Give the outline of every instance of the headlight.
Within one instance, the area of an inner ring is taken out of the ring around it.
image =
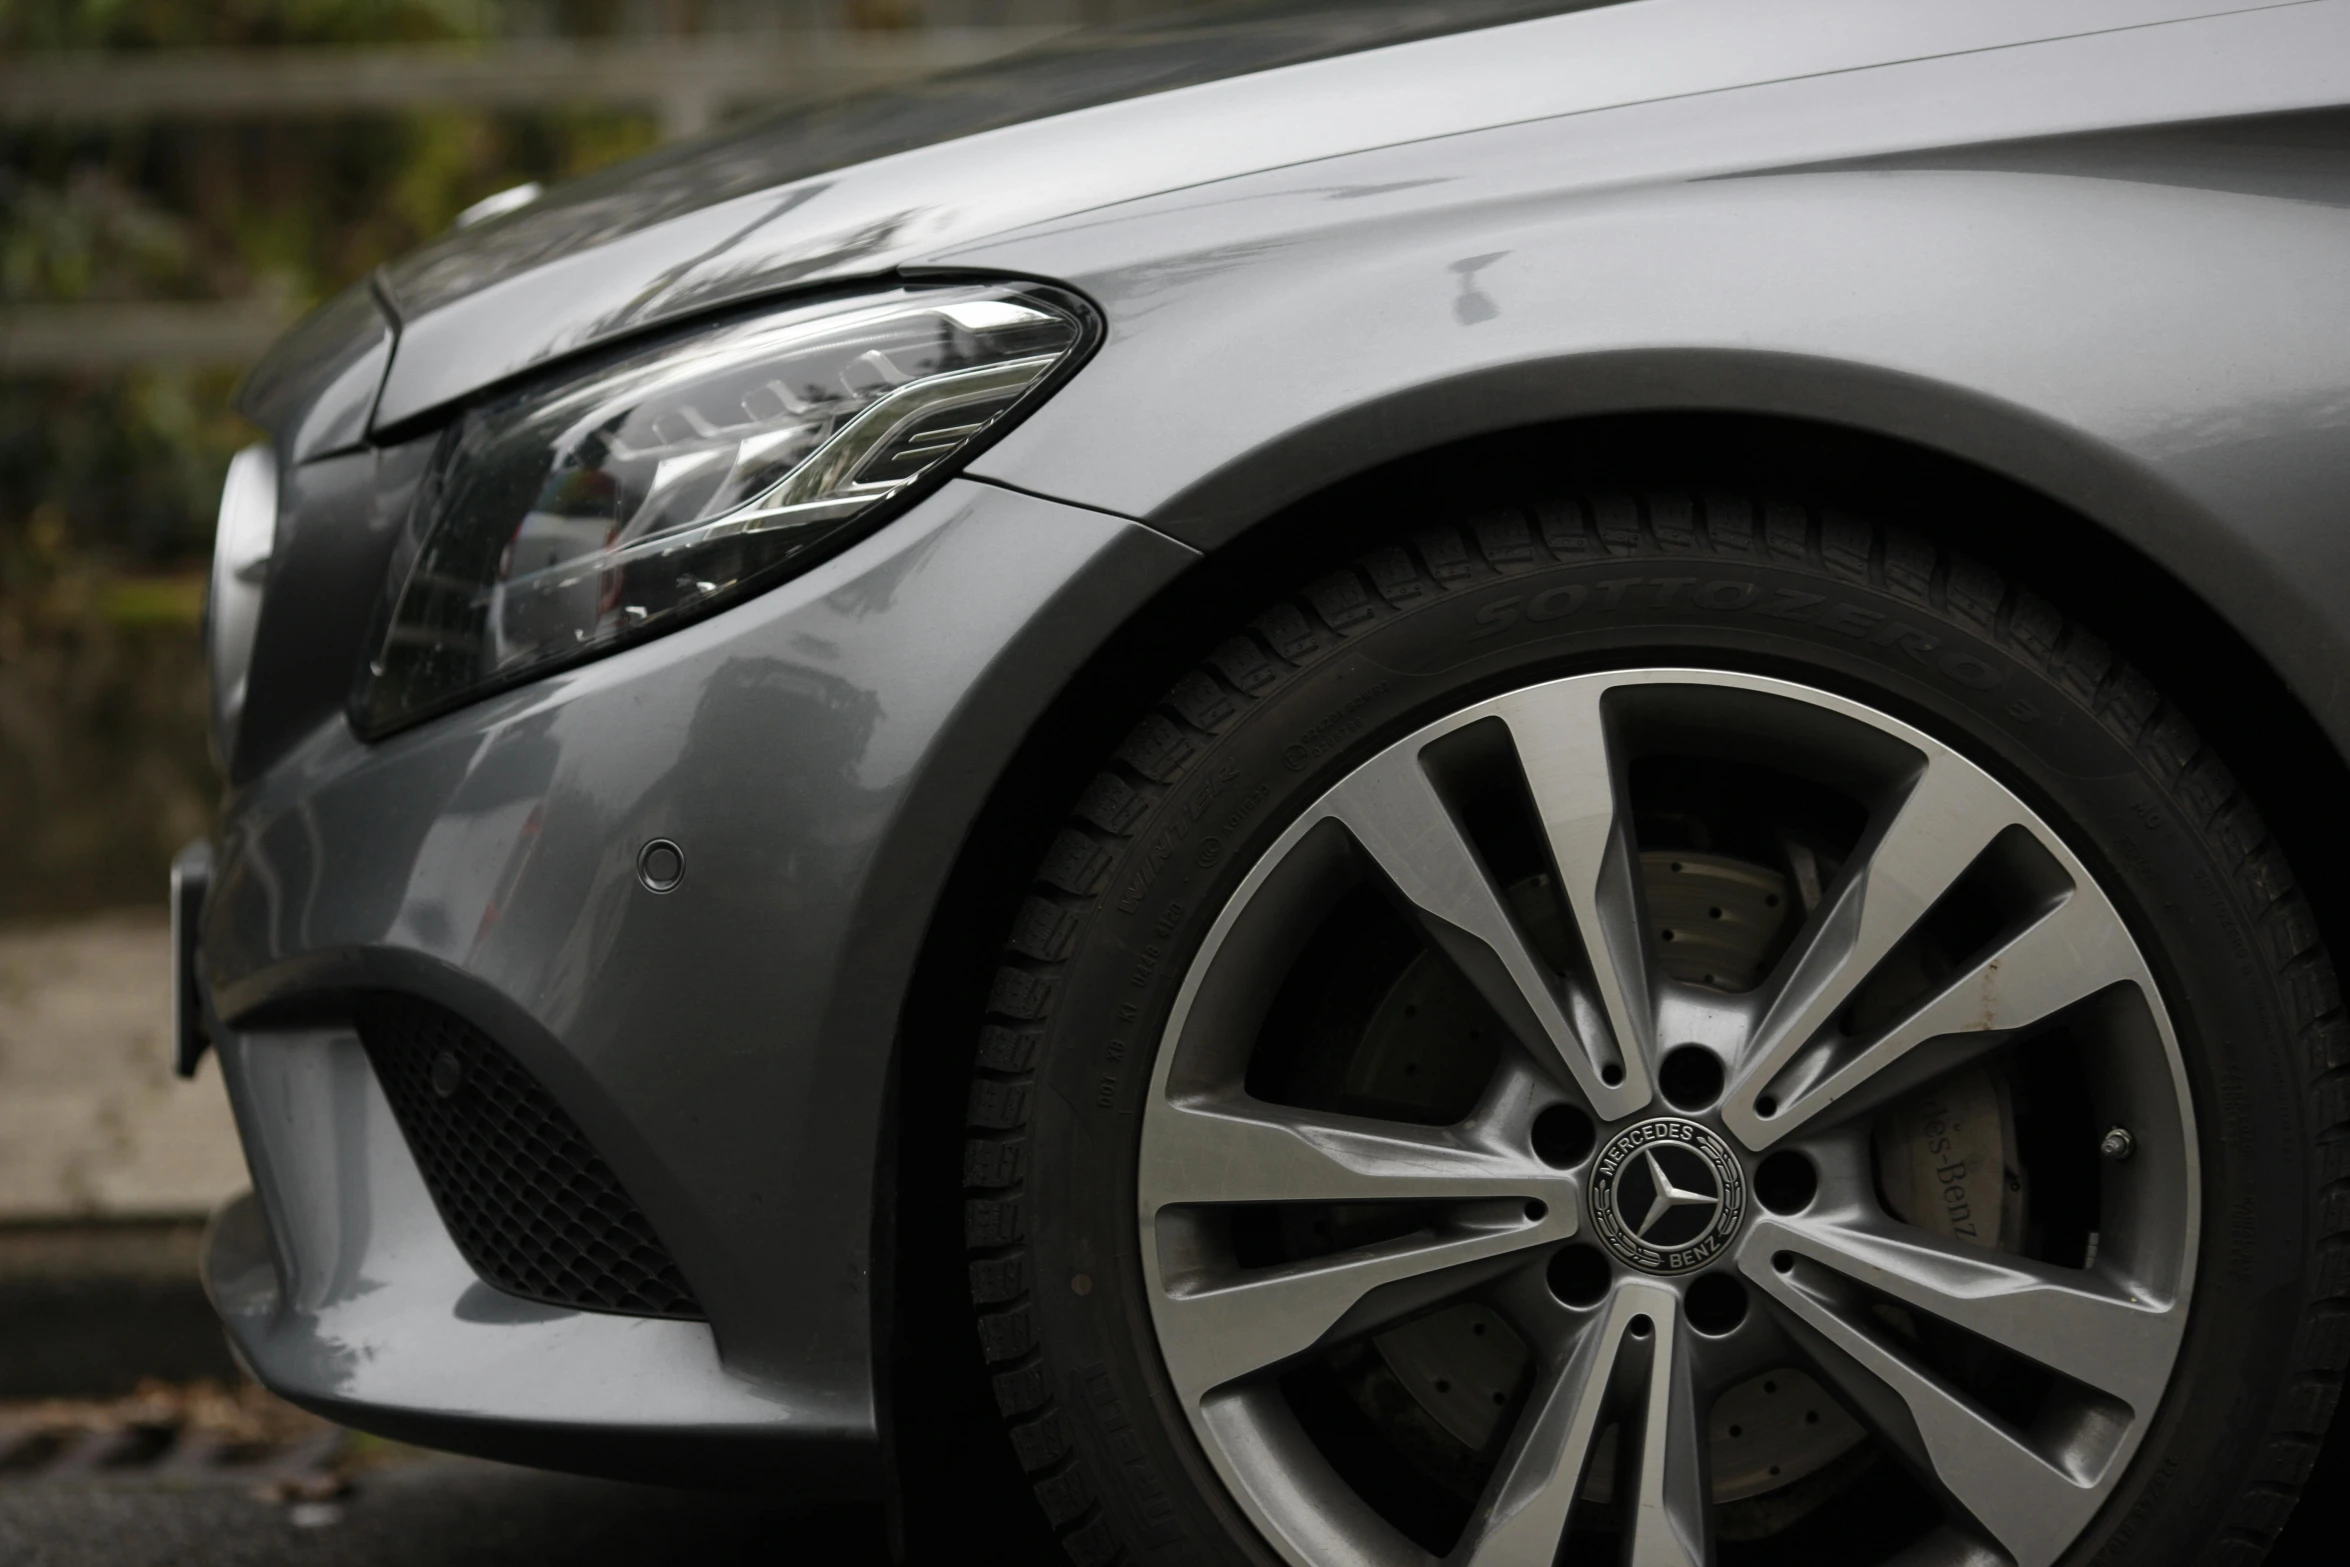
[[[266,577],[273,550],[277,515],[277,463],[273,449],[266,441],[240,450],[229,464],[220,504],[205,619],[206,652],[210,669],[215,757],[224,770],[230,765],[242,712]]]
[[[1031,285],[992,284],[905,288],[736,321],[640,349],[470,409],[445,436],[422,487],[385,634],[362,682],[355,719],[374,736],[518,681],[660,632],[777,581],[870,528],[1008,423],[1088,341],[1090,325],[1074,299]]]

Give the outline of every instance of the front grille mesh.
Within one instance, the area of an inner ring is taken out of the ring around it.
[[[438,1006],[401,996],[381,995],[366,999],[356,1016],[361,1040],[444,1220],[469,1263],[491,1284],[520,1297],[573,1308],[646,1316],[699,1319],[705,1316],[669,1254],[614,1173],[548,1093],[483,1031]]]

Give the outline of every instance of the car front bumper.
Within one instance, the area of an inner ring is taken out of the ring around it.
[[[1197,557],[1136,523],[981,483],[958,480],[842,556],[709,620],[368,746],[339,721],[322,726],[229,802],[203,925],[201,970],[257,1193],[215,1225],[207,1280],[242,1357],[272,1389],[356,1425],[431,1444],[593,1471],[696,1470],[718,1448],[766,1463],[791,1448],[834,1479],[878,1476],[872,1279],[890,1069],[901,1002],[941,889],[996,778],[1051,698],[1118,625]],[[349,997],[389,989],[437,1003],[493,1036],[567,1112],[626,1185],[708,1311],[706,1324],[561,1309],[502,1295],[476,1277],[450,1238],[349,1023]],[[684,881],[660,894],[639,880],[638,851],[656,837],[684,846]]]

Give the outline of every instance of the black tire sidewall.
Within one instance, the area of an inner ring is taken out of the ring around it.
[[[2189,1561],[2205,1546],[2246,1479],[2287,1378],[2304,1308],[2311,1228],[2309,1075],[2277,964],[2264,945],[2260,899],[2143,753],[2095,709],[2112,692],[2035,656],[2006,617],[1987,625],[1887,587],[1881,571],[1840,575],[1809,561],[1648,552],[1495,571],[1397,606],[1367,593],[1368,615],[1339,633],[1325,616],[1312,622],[1325,650],[1198,744],[1129,837],[1066,962],[1043,1040],[1026,1166],[1028,1239],[1038,1332],[1068,1435],[1119,1538],[1146,1561],[1276,1561],[1213,1476],[1160,1369],[1139,1261],[1134,1180],[1142,1104],[1173,999],[1208,929],[1258,856],[1310,803],[1369,754],[1448,712],[1502,691],[1567,674],[1621,667],[1696,667],[1777,676],[1835,692],[1906,720],[1973,758],[2042,812],[2114,896],[2157,974],[2187,1063],[2203,1169],[2202,1232],[2190,1326],[2170,1393],[2122,1483],[2067,1560]]]

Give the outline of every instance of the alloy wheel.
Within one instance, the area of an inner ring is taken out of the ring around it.
[[[1653,668],[1574,677],[1514,691],[1456,712],[1367,758],[1284,831],[1226,905],[1184,979],[1145,1100],[1137,1181],[1142,1269],[1165,1377],[1209,1463],[1263,1536],[1291,1563],[1550,1564],[1567,1540],[1610,1536],[1632,1562],[1708,1562],[1726,1541],[1791,1537],[1829,1501],[1898,1475],[1906,1520],[1838,1541],[1856,1559],[2055,1561],[2127,1469],[2167,1387],[2185,1327],[2200,1215],[2193,1117],[2173,1025],[2123,915],[2061,835],[1982,766],[1894,717],[1823,691],[1743,673]]]

